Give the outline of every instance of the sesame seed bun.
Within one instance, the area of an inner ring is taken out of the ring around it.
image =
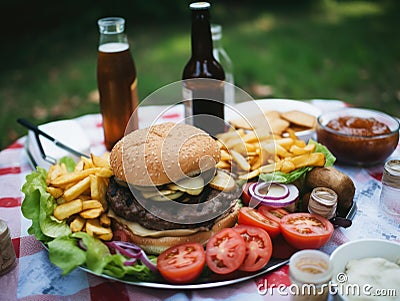
[[[193,126],[185,124],[177,124],[168,122],[160,124],[144,129],[136,130],[125,136],[113,147],[110,156],[110,164],[115,176],[119,179],[134,185],[143,186],[156,186],[178,181],[186,176],[191,176],[215,167],[216,163],[220,160],[220,150],[215,140],[204,131]]]

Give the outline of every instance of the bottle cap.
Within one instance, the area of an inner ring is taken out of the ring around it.
[[[98,24],[100,32],[100,33],[107,34],[114,34],[123,33],[125,29],[125,19],[120,17],[106,17],[108,18],[103,18],[98,20]]]
[[[211,6],[210,3],[206,2],[194,2],[189,5],[190,9],[195,10],[207,9]]]

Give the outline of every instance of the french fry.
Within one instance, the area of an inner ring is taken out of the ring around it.
[[[82,218],[89,219],[94,219],[98,217],[104,212],[103,208],[93,208],[95,209],[90,209],[82,211],[79,212],[79,214]]]
[[[106,198],[106,192],[108,184],[105,178],[102,178],[96,175],[90,175],[90,185],[91,195],[92,199],[97,200],[101,203],[105,211],[106,210],[108,209],[108,204]]]
[[[247,161],[240,153],[235,151],[236,150],[232,150],[231,153],[232,158],[238,165],[243,171],[249,171],[251,167],[249,163]]]
[[[102,235],[109,234],[111,231],[112,233],[111,228],[106,228],[101,226],[98,219],[90,219],[92,220],[87,220],[86,225],[86,230],[88,233],[92,233],[95,235]]]
[[[70,224],[70,228],[72,232],[77,232],[82,231],[83,227],[84,228],[86,221],[85,219],[79,216],[76,216],[72,222]]]
[[[66,173],[62,174],[52,181],[50,183],[51,186],[54,186],[59,187],[67,184],[74,183],[75,183],[87,177],[91,174],[95,174],[96,172],[100,170],[100,168],[88,168],[90,169],[85,169],[81,171],[69,173]]]
[[[257,135],[255,131],[251,131],[249,132],[242,137],[243,141],[246,143],[255,143],[259,141],[260,139]]]
[[[101,169],[100,167],[96,173],[96,175],[104,178],[108,178],[112,176],[113,174],[112,170],[108,168],[105,168],[101,167]]]
[[[261,166],[259,169],[260,173],[270,173],[281,170],[282,162],[283,161],[279,161],[275,163],[269,163],[271,164]]]
[[[84,161],[82,160],[80,160],[76,165],[74,169],[74,172],[82,171],[84,168]]]
[[[284,160],[283,159],[282,164],[280,170],[281,172],[286,173],[290,173],[292,171],[296,169],[296,165],[294,163],[291,158],[288,158]]]
[[[49,193],[56,199],[60,198],[63,194],[63,190],[61,188],[51,187],[53,186],[48,186],[46,189],[47,192]]]
[[[82,194],[87,190],[90,188],[90,177],[88,176],[85,178],[84,178],[77,183],[73,185],[73,186],[64,191],[63,197],[67,202],[72,200],[76,198]]]
[[[82,210],[85,210],[99,208],[103,208],[102,204],[99,201],[95,200],[84,200],[82,204]]]
[[[57,165],[51,165],[49,169],[47,174],[46,183],[49,184],[53,181],[59,176],[62,174],[63,174],[63,170],[59,164],[55,164]]]
[[[281,146],[287,150],[289,151],[291,146],[294,145],[294,139],[289,137],[284,137],[286,138],[283,138],[275,140],[275,143]]]
[[[73,215],[74,214],[79,213],[82,209],[82,200],[78,199],[75,199],[75,200],[58,205],[55,208],[53,214],[58,220],[63,220]]]
[[[324,166],[325,162],[325,157],[323,153],[308,153],[310,154],[305,154],[297,156],[291,158],[292,161],[296,167],[296,169],[299,168],[307,166]]]
[[[105,168],[110,169],[110,166],[108,157],[104,156],[97,156],[93,154],[91,154],[91,159],[95,167],[101,167]]]
[[[260,175],[260,169],[256,169],[250,172],[239,176],[238,178],[241,180],[246,180],[246,181],[256,177]]]
[[[220,160],[224,161],[228,161],[232,160],[232,158],[230,154],[227,152],[229,151],[227,151],[223,149],[222,151],[221,149],[221,156]]]
[[[94,167],[93,163],[91,158],[82,157],[81,159],[84,163],[84,169],[89,169]]]
[[[309,144],[303,147],[301,147],[295,144],[293,144],[290,148],[290,152],[295,155],[299,155],[303,154],[310,153],[314,152],[316,148],[316,145],[314,144]]]
[[[216,168],[224,169],[229,170],[231,168],[231,164],[229,162],[225,161],[220,161],[216,164]]]
[[[276,153],[278,156],[286,158],[287,157],[291,157],[294,155],[289,152],[282,146],[278,144],[275,144],[276,149]]]
[[[108,215],[104,213],[102,214],[101,215],[99,219],[100,225],[106,227],[110,227],[111,225],[111,219],[107,216]]]

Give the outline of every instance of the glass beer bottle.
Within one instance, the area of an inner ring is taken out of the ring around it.
[[[219,24],[211,24],[211,29],[213,45],[213,54],[217,61],[220,63],[224,70],[225,74],[225,80],[227,83],[225,86],[225,104],[233,106],[235,103],[234,83],[233,66],[231,59],[225,50],[222,44],[222,26]]]
[[[100,107],[103,120],[104,139],[107,150],[111,150],[115,143],[123,137],[127,126],[132,114],[135,114],[129,124],[129,129],[133,130],[138,128],[138,120],[136,110],[138,106],[137,81],[137,75],[134,61],[131,54],[127,36],[125,32],[125,19],[117,17],[110,17],[97,20],[100,32],[97,63],[97,81],[100,98]]]
[[[192,54],[190,59],[184,68],[182,77],[183,81],[183,94],[185,106],[185,114],[190,123],[204,130],[213,136],[224,131],[225,127],[224,116],[224,86],[225,74],[223,68],[213,55],[213,48],[210,24],[209,9],[211,5],[207,2],[197,2],[189,4],[192,12],[191,44]]]

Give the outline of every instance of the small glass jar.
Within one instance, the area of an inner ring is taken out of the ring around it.
[[[384,212],[396,218],[400,218],[400,159],[394,159],[386,162],[384,168],[382,179],[382,188],[380,196],[380,203],[382,208]]]
[[[332,276],[332,268],[329,257],[330,256],[319,250],[301,250],[292,255],[289,262],[289,276],[291,281],[290,292],[292,300],[297,301],[327,301],[329,294],[329,282]]]
[[[2,220],[0,220],[0,275],[2,275],[10,271],[16,264],[16,256],[15,251],[13,247],[12,242],[7,224]]]
[[[336,214],[337,202],[337,196],[336,192],[329,188],[323,187],[317,187],[312,190],[309,201],[308,206],[308,211],[311,213],[317,214],[326,218],[329,219],[333,218]]]

